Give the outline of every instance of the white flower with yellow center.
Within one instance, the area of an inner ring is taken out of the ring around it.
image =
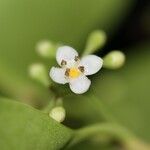
[[[103,64],[103,60],[99,57],[95,55],[90,55],[84,56],[80,61],[77,51],[72,48],[73,47],[65,46],[61,46],[63,47],[59,47],[56,54],[56,59],[61,68],[53,67],[51,68],[50,72],[50,76],[52,79],[54,81],[60,84],[64,84],[69,83],[70,88],[73,92],[77,94],[81,94],[87,91],[89,88],[91,84],[91,82],[86,76],[94,74],[100,70]]]

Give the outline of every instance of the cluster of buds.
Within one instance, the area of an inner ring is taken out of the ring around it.
[[[125,62],[125,56],[121,51],[115,50],[110,52],[105,56],[102,58],[92,54],[94,53],[98,50],[99,50],[105,45],[107,37],[106,36],[105,32],[100,30],[96,30],[89,35],[85,48],[83,52],[83,56],[79,58],[78,52],[73,48],[69,46],[62,46],[58,43],[55,43],[51,41],[46,40],[39,42],[36,46],[36,50],[39,55],[43,57],[51,59],[55,57],[56,57],[57,62],[60,67],[52,67],[50,70],[49,74],[44,65],[42,64],[37,63],[30,66],[29,73],[32,78],[38,81],[44,85],[47,86],[51,83],[48,76],[50,76],[53,81],[60,84],[64,84],[68,83],[71,90],[73,92],[76,94],[82,94],[89,90],[91,84],[91,80],[86,76],[92,75],[96,73],[103,67],[109,69],[117,69],[121,67],[122,67]],[[65,109],[61,106],[56,106],[48,113],[51,117],[59,122],[63,121],[65,117]]]

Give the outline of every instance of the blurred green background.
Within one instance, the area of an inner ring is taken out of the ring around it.
[[[40,108],[49,102],[52,97],[47,88],[33,81],[28,75],[28,66],[34,62],[44,62],[47,66],[48,72],[52,65],[56,63],[54,59],[48,60],[41,59],[35,52],[35,46],[37,42],[43,39],[48,39],[58,42],[62,42],[75,48],[81,53],[83,51],[88,34],[97,28],[105,31],[108,37],[108,41],[103,50],[97,53],[99,56],[103,56],[113,49],[118,49],[124,52],[127,58],[125,66],[119,70],[116,71],[103,69],[100,73],[92,77],[92,86],[89,92],[81,96],[72,95],[65,98],[64,103],[67,112],[67,116],[64,124],[72,128],[76,128],[105,120],[116,122],[128,128],[134,133],[145,141],[150,143],[150,121],[149,117],[150,113],[150,66],[150,45],[149,41],[150,31],[150,24],[149,20],[150,10],[149,0],[95,0],[20,0],[0,0],[0,95],[12,99],[26,103],[35,107]],[[73,149],[99,149],[100,146],[104,149],[114,149],[112,147],[100,145],[85,142],[80,145],[78,145]],[[4,108],[0,106],[0,109],[5,110]]]

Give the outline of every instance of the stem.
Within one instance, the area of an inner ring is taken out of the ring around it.
[[[55,84],[51,84],[48,88],[49,88],[49,90],[52,94],[51,95],[51,99],[49,103],[42,109],[43,112],[48,113],[49,113],[50,110],[56,106],[58,106],[56,105],[63,105],[59,103],[59,104],[58,103],[59,98],[61,98],[61,97],[54,85]]]
[[[42,110],[44,113],[49,113],[51,109],[55,106],[56,101],[54,96],[53,96],[50,101]]]
[[[87,139],[99,134],[102,135],[107,135],[116,139],[121,143],[124,144],[129,143],[127,142],[131,140],[129,139],[135,139],[135,137],[126,129],[118,125],[109,123],[104,123],[100,124],[97,124],[83,128],[77,130],[74,134],[74,136],[72,140],[69,144],[68,147],[70,147]]]
[[[99,99],[94,96],[90,97],[92,98],[92,103],[90,100],[91,104],[91,106],[92,104],[94,109],[96,105],[97,107],[98,105],[98,107],[100,111],[99,113],[104,117],[106,121],[116,122],[115,123],[118,121],[113,117],[114,116],[110,114],[112,113],[108,111],[109,110],[105,108],[105,106],[102,101],[98,100]]]

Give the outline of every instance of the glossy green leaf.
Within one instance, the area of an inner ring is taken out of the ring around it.
[[[0,98],[0,148],[3,150],[34,150],[34,149],[39,150],[56,150],[61,148],[67,144],[67,143],[70,139],[72,135],[72,130],[60,124],[49,117],[48,114],[45,114],[41,112],[26,105],[6,99],[2,98]]]

